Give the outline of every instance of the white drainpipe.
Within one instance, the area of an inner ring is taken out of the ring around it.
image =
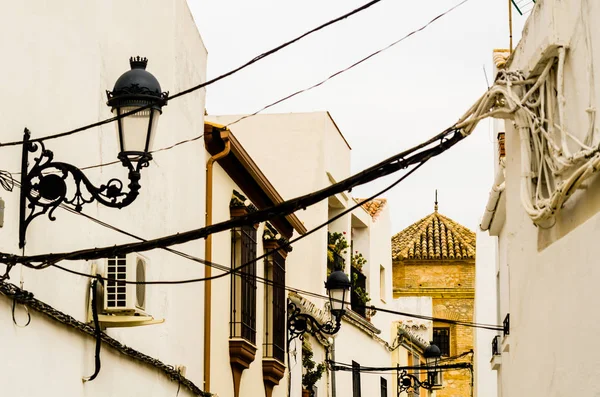
[[[487,231],[490,227],[492,221],[501,195],[505,188],[505,183],[504,168],[500,167],[497,172],[495,178],[493,186],[490,192],[487,204],[480,225],[480,229],[483,231]]]

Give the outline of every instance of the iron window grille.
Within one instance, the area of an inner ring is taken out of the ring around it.
[[[510,335],[510,315],[511,314],[507,313],[505,318],[503,322],[503,335],[506,336]]]
[[[274,282],[265,285],[265,333],[264,356],[275,358],[284,364],[285,351],[286,311],[285,280],[285,258],[279,251],[275,251],[265,259],[265,273],[267,280]]]
[[[232,268],[242,268],[237,272],[232,273],[231,278],[231,310],[230,333],[230,338],[242,338],[254,344],[256,340],[256,262],[247,263],[256,259],[256,229],[252,226],[242,226],[244,227],[232,229]]]
[[[433,332],[433,343],[438,346],[441,352],[442,356],[450,356],[450,328],[446,327],[434,327]]]

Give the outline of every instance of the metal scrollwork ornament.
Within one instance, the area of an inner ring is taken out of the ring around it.
[[[123,181],[115,178],[98,187],[94,186],[81,170],[71,164],[54,161],[54,155],[52,151],[46,149],[42,141],[30,142],[30,131],[25,129],[22,160],[19,247],[25,247],[25,233],[28,226],[36,217],[46,214],[51,221],[55,220],[54,211],[63,203],[74,205],[75,210],[80,212],[85,204],[91,203],[95,200],[107,207],[122,208],[130,204],[137,198],[140,188],[141,169],[147,167],[152,158],[149,153],[140,153],[137,161],[132,161],[127,155],[120,153],[117,157],[129,171],[128,175],[129,183],[125,191]],[[39,153],[34,159],[32,167],[28,170],[28,163],[29,153]],[[76,189],[70,193],[68,181],[72,181]]]
[[[433,382],[429,380],[431,374],[428,372],[428,380],[422,381],[416,376],[412,374],[409,374],[406,370],[398,371],[398,397],[404,392],[418,392],[418,388],[423,388],[431,391],[434,386]]]
[[[303,339],[303,335],[307,332],[313,336],[319,333],[323,334],[332,335],[337,333],[341,326],[341,318],[335,317],[334,315],[334,321],[331,320],[321,325],[315,318],[308,314],[302,312],[298,306],[289,300],[288,301],[288,322],[289,342],[296,338]]]

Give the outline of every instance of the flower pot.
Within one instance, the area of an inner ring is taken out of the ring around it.
[[[311,391],[306,389],[302,389],[302,397],[311,397]]]

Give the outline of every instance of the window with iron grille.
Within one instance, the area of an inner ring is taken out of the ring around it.
[[[351,294],[351,307],[354,312],[362,316],[362,317],[366,317],[366,310],[365,303],[355,291],[360,288],[364,294],[366,291],[366,277],[363,273],[351,266],[352,287]]]
[[[285,291],[285,258],[279,251],[275,251],[265,259],[265,275],[268,280],[273,282],[273,284],[267,283],[265,287],[265,331],[264,356],[274,358],[284,363],[286,322],[285,311],[286,302]]]
[[[433,343],[438,346],[441,352],[442,356],[450,356],[450,328],[446,327],[434,327],[433,332]]]
[[[381,397],[388,397],[387,384],[387,379],[380,377],[380,393]]]
[[[242,226],[244,227],[232,229],[232,268],[242,268],[237,272],[231,274],[231,310],[230,333],[230,338],[242,338],[254,344],[256,339],[256,262],[248,263],[256,258],[256,229],[252,226]]]
[[[352,361],[352,376],[353,396],[351,397],[361,397],[361,390],[360,369],[360,364],[354,361]]]

